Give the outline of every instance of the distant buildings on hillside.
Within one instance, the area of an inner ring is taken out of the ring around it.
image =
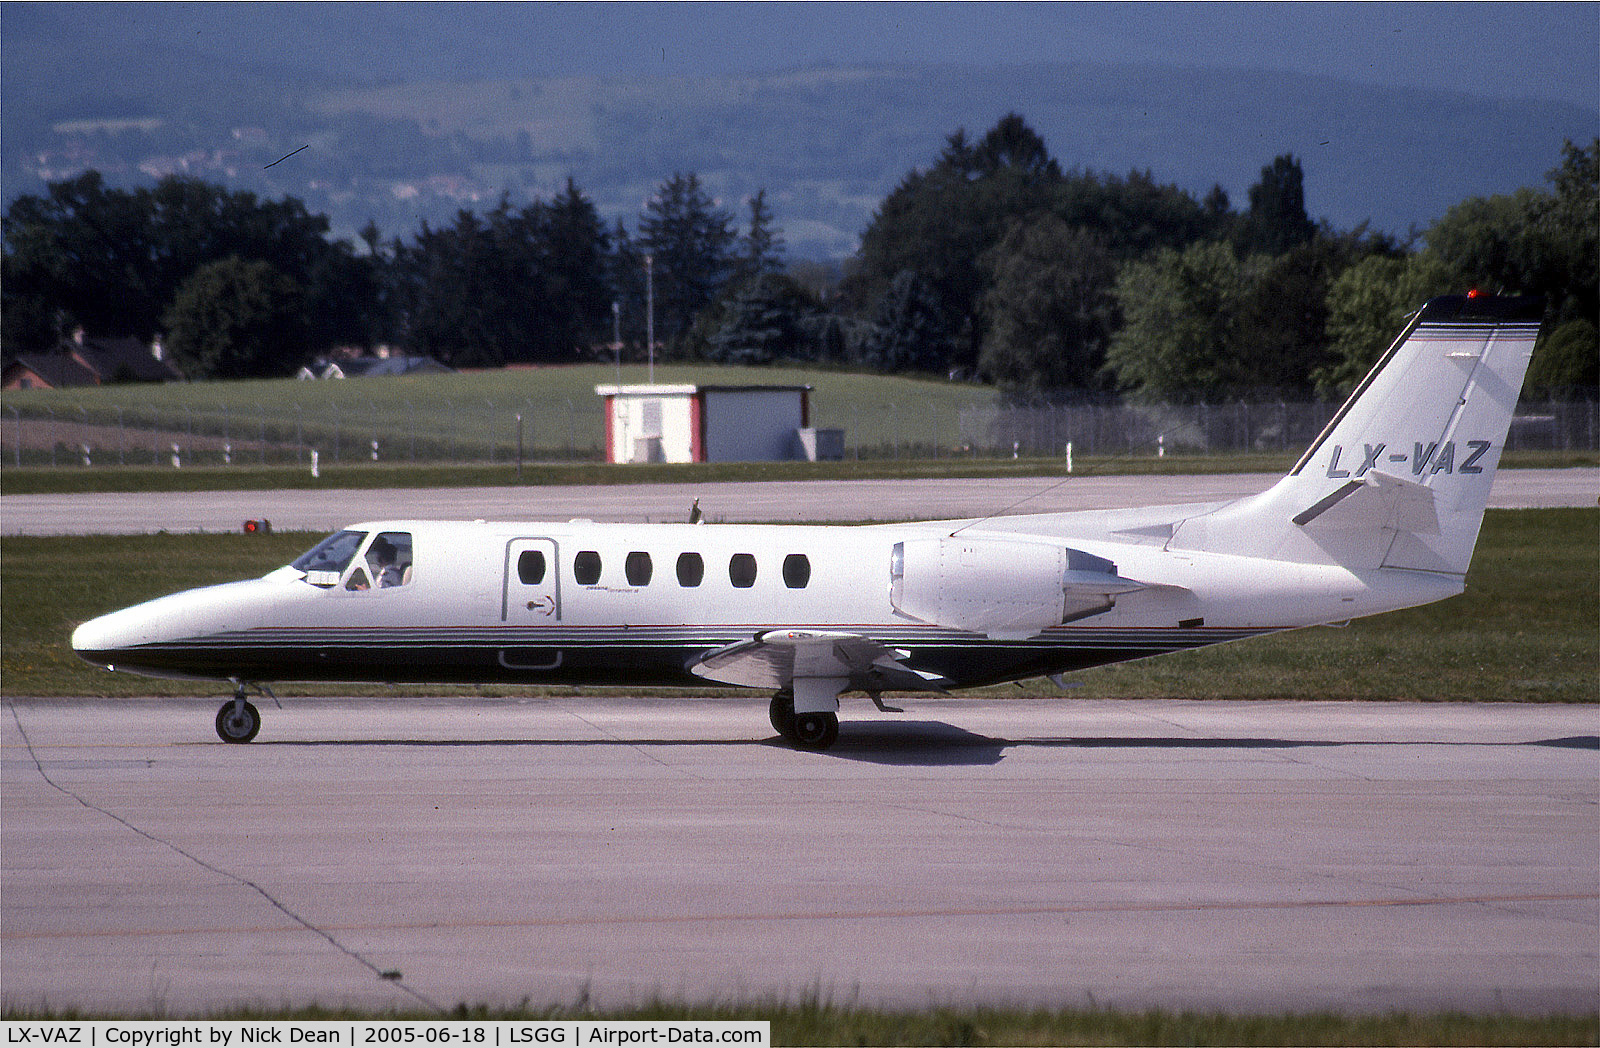
[[[154,383],[184,381],[186,376],[167,358],[159,337],[147,344],[136,338],[91,336],[79,328],[48,352],[18,355],[4,361],[0,384],[7,390],[49,389],[129,383]],[[431,357],[409,355],[381,345],[372,353],[356,347],[345,347],[298,370],[297,379],[335,379],[428,373],[449,373],[453,370]]]
[[[453,369],[428,356],[415,356],[396,351],[386,345],[380,345],[370,355],[352,347],[345,348],[300,369],[295,377],[302,380],[337,379],[435,373],[452,373]]]
[[[181,381],[185,377],[166,357],[159,337],[148,345],[133,337],[92,337],[79,328],[48,353],[22,354],[4,362],[0,383],[6,389],[45,389],[136,382],[158,382]]]

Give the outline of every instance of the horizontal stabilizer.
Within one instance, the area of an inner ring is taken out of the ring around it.
[[[1381,528],[1421,535],[1438,535],[1440,530],[1435,490],[1415,481],[1372,470],[1363,480],[1347,482],[1307,509],[1291,518],[1296,525],[1348,529]]]

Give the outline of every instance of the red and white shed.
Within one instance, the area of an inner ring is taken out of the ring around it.
[[[810,426],[809,386],[647,385],[601,385],[595,391],[604,398],[607,460],[611,462],[691,462],[791,460],[805,457],[798,432]]]

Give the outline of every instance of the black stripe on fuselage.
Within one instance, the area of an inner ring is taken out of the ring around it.
[[[713,650],[754,637],[759,627],[558,627],[512,628],[431,627],[265,627],[104,652],[81,652],[88,661],[140,672],[226,679],[415,683],[505,683],[610,686],[707,686],[708,682],[687,669]],[[861,635],[907,652],[906,665],[939,675],[958,687],[971,687],[1081,669],[1230,641],[1273,631],[1268,629],[1182,628],[1056,629],[1025,640],[997,641],[975,634],[933,627],[898,627],[877,630],[828,624],[808,628]]]

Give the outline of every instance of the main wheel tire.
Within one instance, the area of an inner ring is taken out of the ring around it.
[[[814,751],[824,751],[833,745],[838,735],[838,719],[834,713],[806,713],[795,715],[795,726],[792,738],[799,748]]]
[[[261,718],[258,710],[249,701],[228,700],[219,709],[215,723],[217,734],[222,741],[232,744],[247,744],[255,738],[261,728]]]
[[[784,691],[774,695],[769,706],[769,718],[774,729],[783,737],[793,740],[795,736],[795,719],[793,695]]]

